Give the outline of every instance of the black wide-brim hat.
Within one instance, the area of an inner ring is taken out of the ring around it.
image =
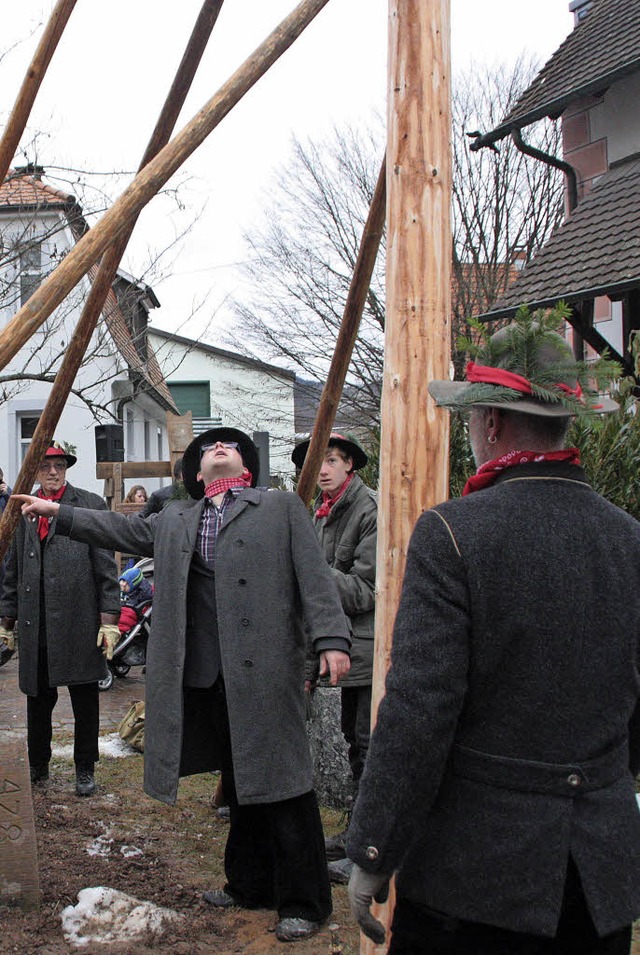
[[[368,461],[368,457],[364,450],[353,436],[332,432],[328,440],[328,447],[336,446],[351,458],[352,458],[354,470],[358,470],[366,465]],[[291,455],[291,459],[297,468],[302,468],[311,440],[311,436],[307,435],[297,443]]]
[[[218,442],[234,442],[238,444],[244,465],[251,473],[252,477],[251,486],[255,487],[257,483],[260,465],[258,451],[256,446],[248,435],[238,429],[221,427],[209,430],[197,436],[188,446],[183,456],[183,482],[189,494],[193,499],[198,500],[204,496],[204,483],[196,478],[200,470],[201,450],[203,446],[214,444]]]

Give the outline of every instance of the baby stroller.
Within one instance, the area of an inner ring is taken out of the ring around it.
[[[125,677],[129,672],[132,666],[144,666],[146,662],[146,649],[151,625],[152,603],[148,603],[142,610],[141,617],[134,626],[123,635],[114,649],[112,660],[107,661],[107,673],[104,679],[99,682],[99,690],[106,691],[112,687],[115,677]],[[154,567],[153,558],[143,558],[133,566],[142,570],[144,577],[152,583]]]

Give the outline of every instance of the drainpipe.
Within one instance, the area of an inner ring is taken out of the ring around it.
[[[575,169],[568,163],[531,145],[524,142],[520,128],[512,129],[511,136],[517,149],[523,153],[562,171],[566,175],[567,193],[567,203],[569,215],[573,212],[578,205],[577,184],[577,177]],[[584,356],[584,339],[574,326],[573,345],[573,352],[576,360],[581,360]]]
[[[578,203],[577,192],[577,177],[575,169],[568,163],[562,160],[524,142],[520,128],[516,128],[511,131],[511,136],[514,143],[518,150],[525,154],[556,168],[564,172],[567,180],[567,200],[569,213],[573,212]]]

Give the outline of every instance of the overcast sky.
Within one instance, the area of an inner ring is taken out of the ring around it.
[[[229,318],[223,303],[238,285],[233,265],[243,256],[242,234],[259,219],[263,196],[275,168],[287,160],[292,133],[300,137],[326,135],[334,124],[356,123],[375,109],[384,111],[388,0],[331,0],[305,32],[213,132],[169,185],[179,184],[186,209],[180,213],[170,199],[159,196],[141,216],[122,266],[139,276],[152,253],[166,247],[200,209],[199,219],[165,263],[171,275],[152,284],[163,307],[152,313],[154,325],[198,336],[210,316],[215,315],[214,328]],[[61,166],[82,170],[133,172],[137,167],[203,0],[108,0],[78,0],[39,94],[23,143],[30,142],[37,130],[36,148],[16,157],[16,165],[35,160],[51,171],[46,180],[67,189],[69,176],[54,169]],[[567,0],[451,0],[453,72],[475,63],[511,62],[525,50],[545,62],[573,27]],[[295,0],[226,0],[179,123],[180,129],[295,5]],[[53,4],[53,0],[26,0],[3,5],[0,71],[0,122],[5,122]],[[198,303],[203,303],[197,319],[185,328],[184,321]],[[115,198],[131,178],[125,175],[113,187]]]

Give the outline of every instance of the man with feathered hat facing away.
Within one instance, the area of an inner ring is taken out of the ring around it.
[[[145,792],[165,802],[175,803],[179,776],[221,769],[225,798],[230,808],[230,827],[225,854],[226,886],[203,895],[213,907],[275,908],[279,915],[275,936],[283,942],[307,938],[317,932],[332,911],[321,820],[312,782],[312,767],[306,732],[305,678],[306,626],[321,666],[334,685],[349,670],[349,633],[337,591],[304,505],[294,493],[255,488],[260,463],[254,442],[240,430],[220,427],[195,437],[183,456],[183,480],[191,499],[170,501],[162,511],[146,517],[76,510],[22,495],[24,514],[57,515],[56,533],[87,542],[100,541],[123,551],[154,557],[154,616],[147,649],[145,752]]]
[[[640,527],[637,521],[602,498],[587,483],[576,449],[564,447],[571,416],[614,410],[615,402],[592,394],[587,384],[599,375],[598,368],[575,361],[568,343],[556,332],[556,316],[520,311],[514,323],[494,334],[467,369],[466,382],[433,381],[428,390],[439,405],[468,414],[469,437],[478,470],[462,496],[424,512],[413,531],[394,633],[392,660],[347,841],[348,856],[356,863],[349,886],[352,906],[364,932],[380,942],[385,930],[368,909],[373,899],[384,900],[390,875],[396,873],[397,898],[389,953],[487,955],[588,953],[629,954],[632,921],[640,912],[640,817],[635,796],[635,775],[640,767],[640,734],[638,729],[640,610]]]

